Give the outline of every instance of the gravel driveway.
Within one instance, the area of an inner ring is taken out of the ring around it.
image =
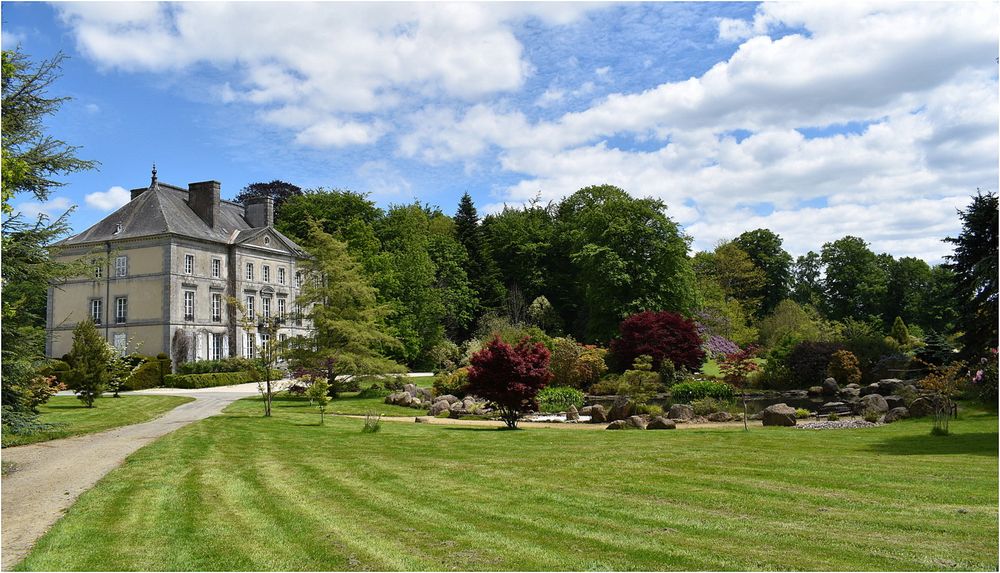
[[[133,392],[137,394],[168,394],[194,397],[195,401],[184,404],[151,421],[81,436],[4,449],[0,455],[5,463],[14,463],[14,471],[2,477],[2,535],[0,539],[3,570],[9,570],[27,555],[33,545],[63,514],[75,501],[80,494],[89,489],[106,474],[123,463],[126,457],[150,442],[185,425],[218,414],[228,405],[238,399],[257,394],[257,384],[252,384],[195,390],[159,389]]]

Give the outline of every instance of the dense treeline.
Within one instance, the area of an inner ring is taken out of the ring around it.
[[[918,338],[955,334],[959,312],[955,294],[958,283],[953,265],[931,265],[920,259],[874,252],[862,238],[850,236],[824,244],[796,259],[783,249],[781,237],[766,228],[748,231],[707,251],[688,255],[691,240],[667,215],[667,206],[658,200],[633,198],[620,188],[604,185],[584,188],[556,203],[533,203],[480,218],[469,195],[463,196],[453,216],[428,205],[409,204],[380,209],[363,194],[349,191],[318,189],[287,197],[277,219],[278,229],[296,239],[305,240],[310,218],[334,238],[344,241],[391,312],[385,326],[403,345],[392,357],[417,368],[435,367],[434,349],[446,341],[462,342],[496,319],[538,326],[551,335],[569,335],[582,342],[607,344],[625,317],[646,310],[670,310],[695,318],[707,335],[714,334],[744,345],[774,346],[780,324],[803,316],[811,325],[795,327],[818,332],[797,337],[823,339],[822,329],[865,329],[881,340],[899,317]]]

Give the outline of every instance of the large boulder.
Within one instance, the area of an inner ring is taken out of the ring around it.
[[[733,416],[727,412],[715,412],[710,414],[706,417],[709,422],[728,422],[733,420]]]
[[[441,413],[446,411],[450,411],[450,405],[447,400],[443,400],[439,399],[430,407],[429,415],[436,416]]]
[[[849,399],[859,398],[860,394],[860,389],[856,387],[852,388],[848,387],[840,389],[839,396]]]
[[[630,416],[633,406],[632,402],[626,398],[618,397],[610,410],[607,417],[609,421],[621,420],[626,419]]]
[[[817,396],[823,394],[823,387],[821,386],[813,386],[808,389],[808,394],[811,396]]]
[[[610,423],[606,428],[608,430],[622,430],[631,428],[631,427],[626,420],[615,420]]]
[[[880,394],[881,390],[878,383],[873,383],[860,389],[860,394],[862,397],[867,395],[876,394]]]
[[[590,413],[592,423],[604,423],[608,421],[607,415],[604,408],[602,404],[597,404],[592,406]]]
[[[856,383],[850,383],[845,386],[845,388],[850,389],[855,389],[860,390],[861,386],[860,384]]]
[[[884,417],[884,423],[891,423],[901,419],[909,418],[909,410],[905,407],[897,407],[890,410]]]
[[[423,388],[417,387],[417,396],[424,400],[429,401],[433,401],[434,398],[431,390],[427,388]]]
[[[571,404],[566,412],[566,421],[579,421],[580,417],[579,413],[575,405]]]
[[[869,394],[862,397],[859,403],[860,412],[875,410],[879,415],[888,412],[889,408],[885,399],[880,394]]]
[[[460,401],[458,397],[455,396],[450,394],[448,394],[438,397],[438,400],[443,400],[447,401],[450,405]]]
[[[663,430],[676,429],[676,423],[672,420],[663,416],[657,416],[650,421],[646,426],[646,430]]]
[[[905,401],[901,396],[895,395],[884,396],[884,398],[890,410],[900,407],[905,407]]]
[[[412,396],[417,396],[417,388],[415,384],[411,383],[406,383],[403,388],[403,391]]]
[[[689,420],[694,417],[694,411],[692,406],[687,404],[675,404],[670,407],[667,416],[668,418],[676,420]]]
[[[910,417],[925,417],[933,414],[935,409],[933,400],[929,397],[923,396],[925,397],[920,397],[913,401],[908,408]]]
[[[764,426],[796,426],[796,413],[795,409],[783,403],[778,403],[763,409],[761,418]]]
[[[646,419],[642,416],[635,415],[631,416],[626,420],[629,426],[638,429],[646,429],[647,425]]]
[[[451,418],[459,418],[464,415],[468,413],[461,402],[456,402],[450,406],[449,410]]]
[[[878,381],[880,392],[878,392],[884,396],[894,394],[903,386],[903,380],[893,378],[891,379],[883,379]]]
[[[829,377],[824,380],[822,384],[823,392],[826,395],[836,395],[840,390],[839,386],[834,378]]]
[[[584,406],[577,412],[582,416],[590,416],[593,408],[593,406]]]

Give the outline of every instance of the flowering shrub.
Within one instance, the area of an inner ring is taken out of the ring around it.
[[[614,367],[620,372],[630,367],[639,355],[648,355],[652,357],[652,371],[659,371],[663,358],[669,358],[676,367],[685,367],[693,371],[699,370],[705,359],[705,352],[702,348],[702,340],[697,331],[697,325],[691,320],[674,313],[665,311],[658,312],[647,311],[627,317],[619,327],[620,335],[610,343],[610,352]]]
[[[992,348],[988,355],[981,358],[978,365],[978,369],[974,373],[970,373],[972,386],[976,391],[981,401],[989,405],[996,405],[998,397],[998,349]]]
[[[858,365],[858,360],[852,352],[845,350],[839,350],[832,354],[827,370],[827,374],[832,377],[840,384],[860,383],[862,375]]]
[[[482,350],[471,357],[468,377],[469,381],[468,388],[470,393],[483,398],[495,405],[502,419],[510,429],[516,429],[521,412],[537,409],[536,395],[548,383],[552,376],[548,368],[550,356],[548,349],[542,343],[532,342],[526,337],[513,347],[496,336]]]
[[[739,352],[740,348],[737,344],[724,337],[712,334],[709,334],[704,345],[704,349],[708,357],[714,359],[721,358]]]

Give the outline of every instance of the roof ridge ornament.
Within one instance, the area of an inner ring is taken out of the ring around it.
[[[158,188],[157,172],[156,165],[154,161],[152,165],[151,178],[150,189]]]

